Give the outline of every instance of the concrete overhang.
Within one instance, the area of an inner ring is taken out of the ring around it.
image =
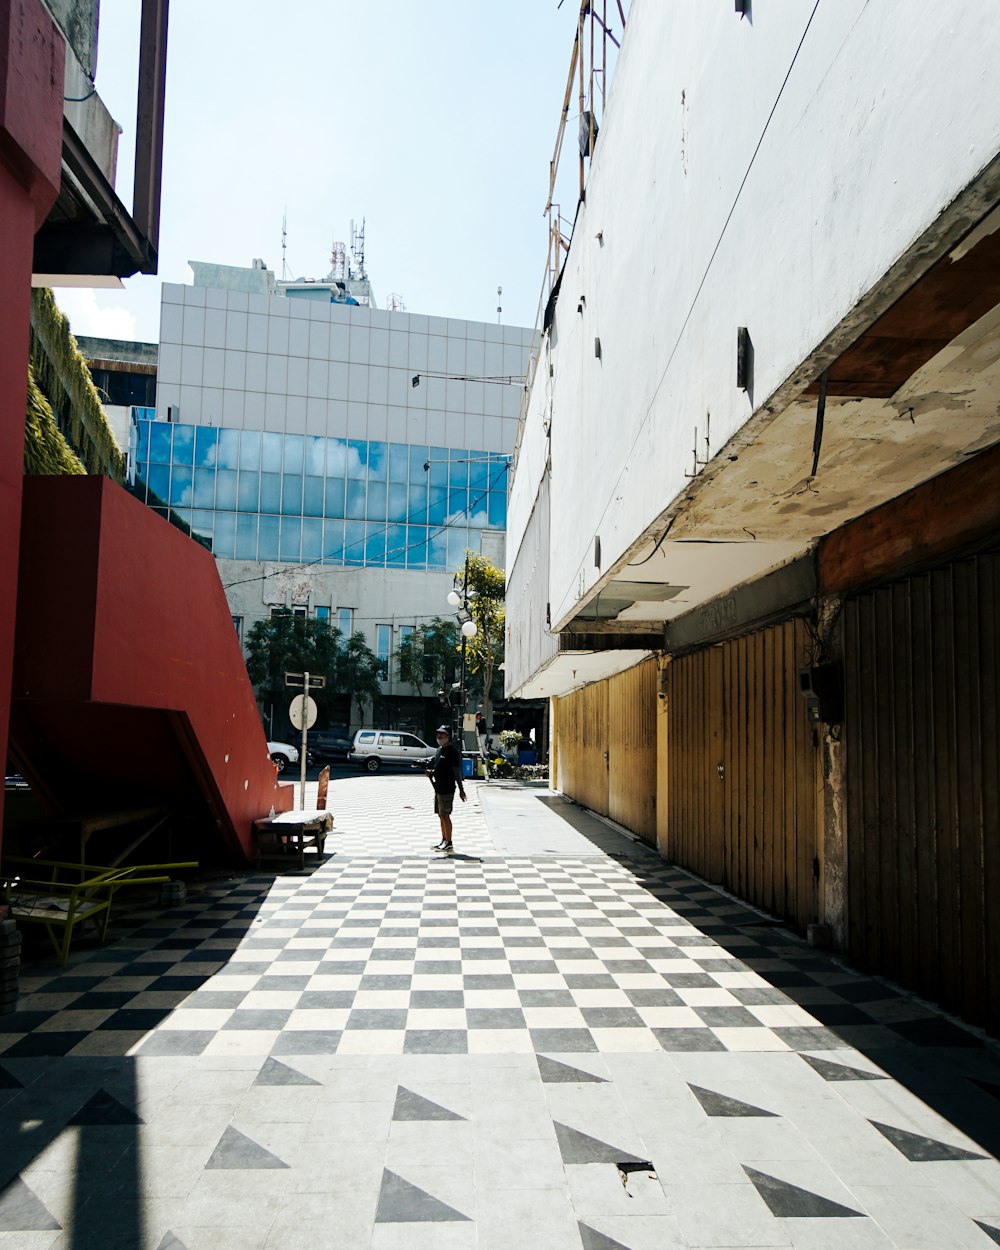
[[[571,627],[621,632],[621,646],[629,647],[628,632],[668,623],[809,552],[822,537],[1000,442],[1000,210],[980,210],[958,238],[941,230],[935,255],[925,238],[921,274],[914,280],[914,261],[901,277],[888,275],[881,290],[855,312],[703,466],[682,494],[669,502],[585,596],[554,622],[554,632]],[[828,375],[825,407],[816,391],[823,371]]]
[[[517,699],[560,697],[593,682],[613,676],[630,668],[654,654],[654,650],[649,648],[627,648],[619,646],[613,649],[561,651],[536,672],[516,691],[510,693],[508,697]]]

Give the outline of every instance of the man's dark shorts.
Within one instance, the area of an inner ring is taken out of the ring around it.
[[[454,803],[454,792],[447,794],[443,794],[435,792],[434,807],[435,814],[442,816],[452,815]]]

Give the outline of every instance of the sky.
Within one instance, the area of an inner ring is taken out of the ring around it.
[[[246,266],[257,256],[282,277],[282,218],[287,217],[287,277],[326,275],[333,240],[350,241],[350,223],[365,220],[366,267],[380,308],[390,293],[400,294],[408,311],[490,321],[497,319],[498,285],[504,323],[534,326],[545,267],[548,175],[566,83],[579,4],[572,0],[474,0],[171,0],[158,276],[127,278],[124,291],[56,291],[75,334],[157,341],[161,281],[191,283],[190,259]],[[118,195],[131,206],[138,29],[137,0],[101,0],[97,90],[124,130],[119,143]],[[575,100],[563,163],[575,179]]]

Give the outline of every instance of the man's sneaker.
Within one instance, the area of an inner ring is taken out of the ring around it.
[[[449,844],[442,840],[434,845],[431,849],[435,851],[443,851]]]
[[[442,844],[441,849],[442,853],[446,855],[450,855],[454,853],[453,843],[450,841]]]

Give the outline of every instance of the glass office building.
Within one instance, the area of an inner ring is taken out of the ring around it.
[[[467,548],[479,549],[482,530],[505,530],[508,455],[494,452],[227,428],[137,419],[131,487],[140,499],[165,516],[171,515],[208,543],[217,558],[347,566],[446,571],[460,566]]]

